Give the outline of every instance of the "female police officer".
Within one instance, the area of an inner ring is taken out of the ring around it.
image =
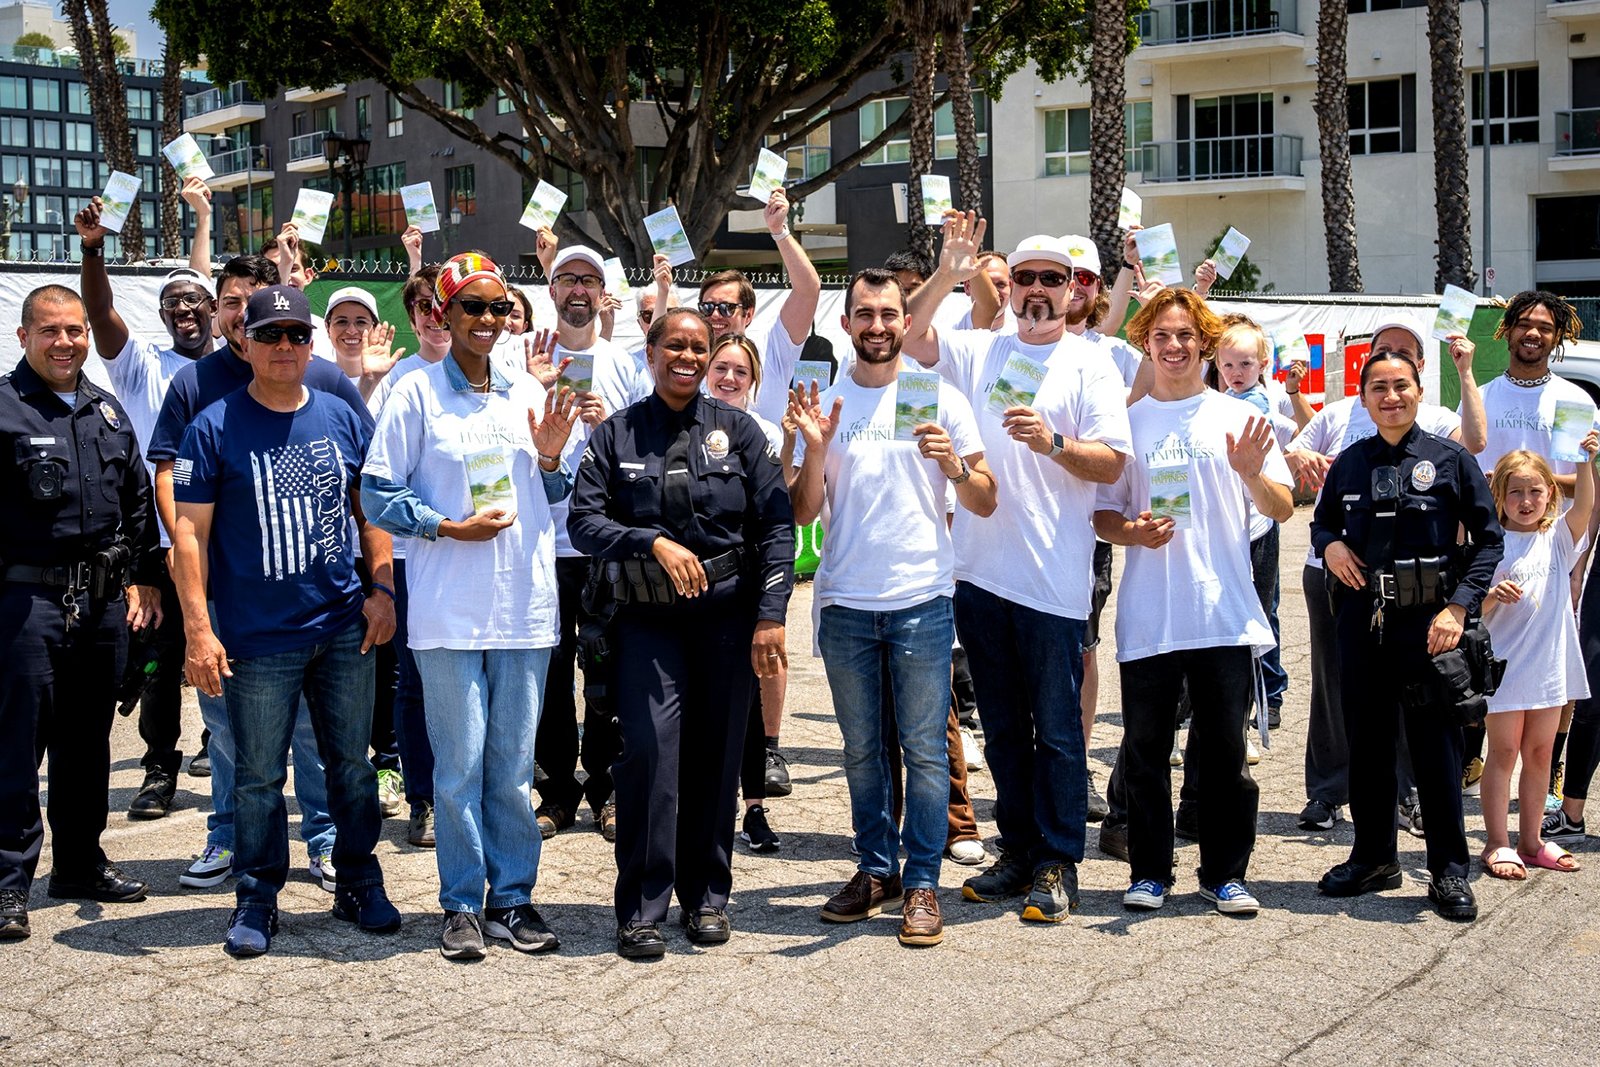
[[[1476,904],[1466,876],[1469,862],[1460,791],[1462,734],[1442,692],[1430,684],[1429,658],[1456,647],[1467,616],[1476,613],[1502,553],[1503,535],[1487,484],[1475,458],[1459,445],[1415,427],[1422,390],[1417,364],[1401,353],[1386,353],[1370,358],[1361,373],[1361,398],[1379,434],[1342,451],[1330,469],[1311,524],[1313,550],[1325,560],[1334,607],[1343,710],[1350,747],[1350,809],[1356,837],[1349,860],[1325,873],[1318,888],[1330,897],[1398,887],[1395,752],[1399,722],[1404,723],[1425,822],[1430,898],[1444,918],[1466,921],[1476,918]],[[1457,544],[1458,523],[1466,532],[1466,542]]]
[[[793,515],[779,461],[756,422],[742,411],[701,394],[712,341],[710,325],[697,311],[676,308],[652,323],[645,348],[656,391],[596,428],[579,467],[568,521],[573,547],[595,558],[617,602],[612,634],[622,752],[614,768],[618,820],[616,904],[619,954],[632,958],[659,958],[666,949],[659,927],[675,888],[689,939],[703,945],[727,941],[735,795],[752,679],[741,663],[748,656],[757,677],[771,676],[785,664],[784,619],[793,581]]]

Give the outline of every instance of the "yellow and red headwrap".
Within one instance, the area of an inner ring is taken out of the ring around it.
[[[445,317],[445,308],[456,293],[474,280],[491,279],[505,286],[505,279],[493,261],[478,253],[462,253],[452,257],[443,264],[439,272],[434,286],[431,313],[434,323],[443,325]]]

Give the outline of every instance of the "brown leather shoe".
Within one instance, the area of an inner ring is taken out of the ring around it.
[[[899,905],[904,895],[900,874],[881,879],[864,871],[859,871],[845,886],[825,903],[821,911],[821,918],[826,921],[843,923],[863,920],[879,914],[884,908]]]
[[[934,889],[920,888],[906,892],[899,939],[902,944],[917,946],[929,946],[938,944],[942,941],[944,928],[936,895]]]

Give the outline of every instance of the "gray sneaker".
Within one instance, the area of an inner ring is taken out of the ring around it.
[[[1033,881],[1033,872],[1030,864],[1021,856],[1002,850],[1000,857],[994,864],[979,874],[968,878],[963,882],[962,895],[966,900],[977,902],[991,902],[1018,895],[1026,891]]]
[[[413,807],[409,820],[407,839],[411,845],[422,848],[434,848],[436,845],[434,808],[432,802],[422,801]]]
[[[486,953],[482,930],[478,916],[469,912],[445,911],[440,943],[440,953],[445,958],[455,960],[481,960]]]
[[[1076,866],[1068,862],[1044,865],[1034,875],[1029,893],[1021,913],[1021,919],[1038,922],[1059,922],[1067,918],[1072,908],[1078,905],[1078,883]]]

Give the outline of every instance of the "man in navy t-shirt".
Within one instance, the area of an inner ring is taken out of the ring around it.
[[[372,932],[393,932],[402,921],[386,895],[374,849],[380,829],[375,773],[367,757],[375,677],[371,648],[390,639],[394,630],[390,538],[362,517],[355,490],[371,429],[350,405],[322,390],[305,387],[313,327],[305,294],[276,284],[251,294],[243,320],[249,383],[203,409],[186,430],[171,473],[175,512],[173,572],[185,616],[188,678],[200,691],[225,697],[234,741],[237,902],[224,947],[235,956],[265,953],[277,928],[276,898],[286,879],[288,862],[286,810],[281,789],[301,690],[308,701],[326,768],[330,812],[338,832],[332,860],[339,871],[333,914]],[[354,564],[353,524],[359,524],[362,551],[374,577],[372,595],[364,595]],[[208,576],[219,632],[213,632],[206,610]]]

